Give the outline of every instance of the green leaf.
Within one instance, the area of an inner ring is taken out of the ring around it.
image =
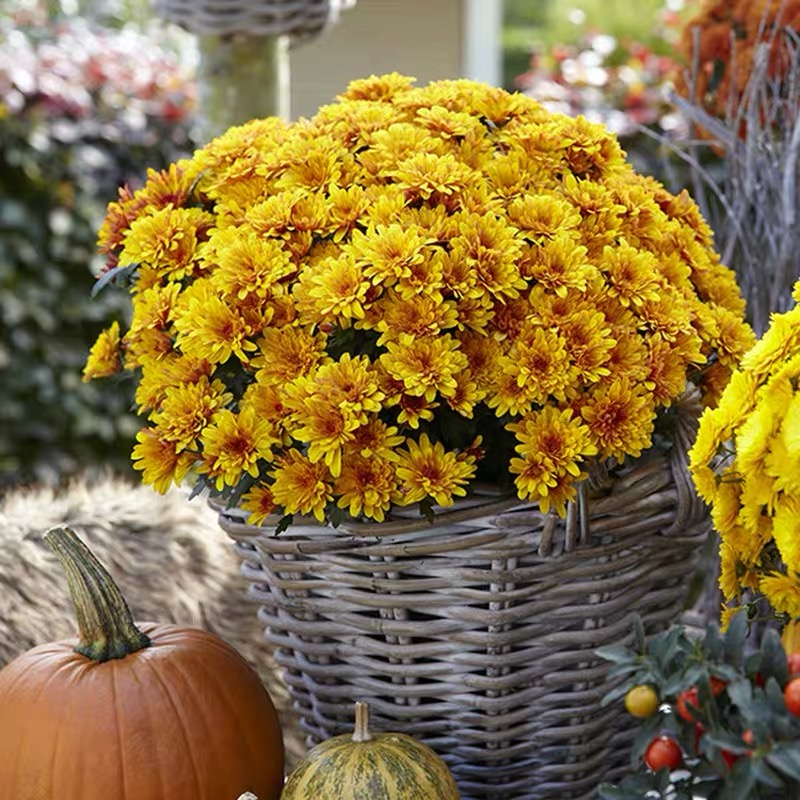
[[[632,621],[633,634],[634,638],[634,648],[640,653],[645,653],[647,648],[647,643],[643,623],[640,615],[634,614]]]
[[[600,702],[601,707],[604,707],[616,701],[625,696],[633,684],[632,682],[624,682],[610,691],[605,695],[603,697]]]
[[[96,281],[91,291],[91,296],[95,297],[108,285],[112,283],[117,283],[121,285],[126,285],[130,277],[140,264],[134,262],[133,264],[119,265],[103,273]]]
[[[618,677],[635,673],[641,672],[642,665],[632,660],[631,662],[619,663],[612,666],[608,669],[608,677]],[[637,674],[636,682],[641,683],[652,682],[651,670],[645,670],[645,674],[649,676],[648,678],[640,678]]]
[[[740,679],[728,684],[727,689],[728,696],[733,704],[743,710],[749,708],[752,703],[753,697],[753,689],[751,683],[745,679]]]
[[[758,782],[775,789],[779,789],[784,786],[784,782],[779,774],[769,767],[765,759],[753,759],[749,761],[753,766],[753,770]]]
[[[731,772],[730,778],[725,783],[716,797],[716,800],[744,800],[751,797],[751,793],[757,782],[757,776],[754,767],[754,762],[750,759],[745,758],[737,760]]]
[[[723,749],[737,755],[743,755],[753,748],[751,745],[747,745],[742,739],[740,735],[729,731],[718,731],[716,732],[706,732],[704,741],[720,749]]]
[[[790,743],[777,743],[766,756],[765,759],[768,764],[780,773],[787,776],[793,780],[800,782],[800,742],[794,742]]]
[[[600,647],[595,651],[598,656],[606,660],[619,664],[626,664],[634,661],[637,657],[633,651],[621,644],[614,644]]]
[[[724,657],[726,661],[732,664],[741,665],[748,631],[748,623],[746,614],[741,612],[734,615],[724,635],[723,643],[724,647]]]
[[[286,531],[293,522],[293,514],[287,514],[281,518],[275,528],[274,533],[277,536]]]
[[[761,647],[761,657],[759,669],[765,680],[773,676],[782,687],[788,679],[788,667],[786,655],[780,640],[779,634],[774,629],[768,629],[764,634]]]
[[[723,641],[717,624],[712,624],[707,627],[702,644],[702,650],[710,661],[715,662],[719,662],[723,660]]]
[[[335,528],[339,527],[345,520],[349,518],[349,514],[346,509],[340,508],[334,503],[329,503],[326,507],[325,512],[328,522]]]
[[[653,797],[652,792],[658,791],[659,781],[653,773],[636,773],[627,776],[617,785],[605,783],[598,786],[598,796],[603,800],[642,800],[644,796]]]
[[[622,786],[617,786],[610,784],[601,784],[598,788],[598,795],[601,800],[640,800],[644,796],[639,789]],[[652,787],[648,787],[647,790],[652,790]]]
[[[637,768],[641,765],[644,753],[650,743],[655,736],[664,730],[664,719],[662,714],[656,714],[644,720],[643,720],[631,746],[630,762],[633,767]]]
[[[773,677],[768,678],[764,689],[764,693],[769,710],[779,715],[786,713],[786,707],[784,694],[780,683]]]
[[[188,499],[191,500],[208,490],[213,489],[214,484],[206,475],[198,475],[195,480],[190,493]]]

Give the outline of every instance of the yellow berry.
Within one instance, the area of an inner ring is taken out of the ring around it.
[[[654,687],[647,685],[636,685],[629,690],[625,696],[625,706],[627,711],[632,715],[636,717],[643,718],[649,717],[656,713],[659,706],[659,699]]]

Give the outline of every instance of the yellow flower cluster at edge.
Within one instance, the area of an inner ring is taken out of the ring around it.
[[[740,369],[735,371],[716,408],[704,410],[696,441],[690,452],[690,469],[698,492],[711,506],[712,520],[720,536],[720,588],[728,605],[723,611],[723,620],[728,620],[748,595],[751,599],[763,594],[777,613],[800,618],[800,426],[800,306],[786,312],[773,314],[768,330],[742,360]],[[800,300],[800,283],[795,284],[793,297]]]

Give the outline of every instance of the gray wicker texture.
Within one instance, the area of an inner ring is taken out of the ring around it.
[[[220,509],[220,524],[235,541],[269,643],[273,644],[309,744],[352,729],[354,700],[369,701],[374,729],[407,731],[433,747],[450,765],[463,797],[485,800],[595,797],[598,783],[617,778],[627,766],[635,725],[618,703],[601,709],[599,700],[616,683],[607,676],[608,664],[593,653],[600,646],[630,640],[632,612],[640,612],[650,632],[680,617],[690,581],[709,530],[708,518],[687,477],[685,451],[693,435],[693,416],[680,416],[672,447],[656,447],[624,468],[596,474],[565,522],[517,500],[484,498],[484,504],[440,514],[434,526],[419,518],[327,528],[304,521],[275,537],[268,528],[250,527],[236,510]]]
[[[153,8],[156,14],[196,34],[203,35],[291,36],[295,40],[304,40],[323,34],[338,21],[340,11],[355,4],[356,0],[153,0]]]

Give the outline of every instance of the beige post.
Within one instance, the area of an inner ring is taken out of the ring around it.
[[[203,35],[198,37],[200,56],[198,72],[198,98],[202,141],[206,142],[234,125],[242,124],[254,118],[277,116],[289,120],[289,36],[252,36],[244,35]]]

